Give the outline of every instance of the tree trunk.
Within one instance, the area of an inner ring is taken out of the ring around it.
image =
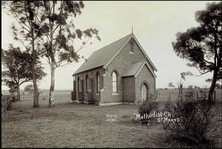
[[[51,81],[49,95],[49,107],[53,107],[54,105],[54,94],[55,80],[55,69],[53,61],[51,65],[50,64],[51,68]]]
[[[216,68],[213,73],[213,78],[211,84],[210,91],[209,89],[208,99],[209,101],[213,101],[213,94],[214,92],[217,79],[218,69]]]
[[[37,83],[36,74],[36,53],[34,43],[34,35],[33,26],[31,26],[32,41],[31,45],[32,43],[32,54],[33,58],[32,65],[32,73],[33,79],[34,95],[33,106],[34,108],[38,108],[39,106],[38,99],[39,101],[39,95]]]
[[[17,89],[17,100],[20,101],[20,86],[18,84]]]
[[[51,39],[50,44],[50,50],[49,50],[51,62],[50,64],[51,70],[51,81],[49,95],[49,107],[53,107],[54,105],[54,95],[55,79],[55,68],[56,70],[55,65],[55,52],[57,52],[53,50],[53,25],[54,27],[53,21],[48,23],[50,24],[50,35]],[[53,6],[52,6],[53,8],[52,15],[55,14],[55,3],[53,0]]]

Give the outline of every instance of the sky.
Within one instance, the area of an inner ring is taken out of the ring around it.
[[[196,11],[205,9],[206,3],[210,3],[213,1],[138,1],[140,2],[132,1],[84,1],[85,7],[82,11],[81,15],[74,18],[75,27],[83,30],[89,28],[95,28],[99,31],[100,41],[94,39],[92,40],[93,44],[81,50],[79,54],[87,58],[95,51],[129,34],[132,32],[132,25],[133,27],[133,32],[136,37],[147,54],[158,70],[155,74],[157,75],[156,82],[156,88],[164,88],[168,87],[168,83],[171,82],[176,86],[178,81],[180,80],[180,73],[186,71],[190,71],[194,74],[199,74],[195,68],[191,68],[185,65],[190,61],[178,58],[173,50],[172,42],[176,40],[176,32],[185,32],[188,28],[195,27],[199,25],[195,20],[195,13]],[[85,59],[81,59],[78,63],[73,63],[64,67],[56,69],[55,78],[55,90],[73,90],[73,80],[72,75],[83,63]],[[22,45],[13,39],[10,27],[15,20],[9,16],[2,10],[2,48],[7,50],[9,42],[16,46],[23,48]],[[212,73],[210,73],[199,77],[188,77],[184,82],[184,86],[186,87],[190,85],[202,87],[209,87],[211,84],[204,81],[208,78],[212,78]],[[44,70],[48,75],[38,82],[40,89],[49,89],[50,85],[50,69],[48,63],[43,59],[43,64]],[[28,84],[32,82],[21,85],[21,90]],[[2,89],[9,89],[5,86],[2,86]]]

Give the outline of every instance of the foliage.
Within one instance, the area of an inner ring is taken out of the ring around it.
[[[170,112],[171,112],[173,108],[173,104],[170,97],[167,99],[167,101],[164,106],[164,110]]]
[[[190,85],[186,88],[191,89],[195,88],[192,86],[194,85]]]
[[[24,92],[28,92],[29,94],[33,94],[34,93],[34,89],[33,84],[28,84],[30,85],[26,85],[24,89]],[[39,88],[39,94],[42,93],[42,92]]]
[[[185,100],[181,97],[179,97],[177,104],[173,106],[172,111],[174,115],[174,117],[176,117],[180,119],[180,123],[165,123],[164,126],[164,130],[170,135],[167,137],[171,137],[174,140],[185,143],[188,145],[192,146],[205,147],[212,147],[209,140],[208,139],[206,135],[209,131],[209,129],[211,125],[211,120],[213,116],[211,110],[212,104],[213,103],[206,99],[208,98],[204,98],[200,100],[196,100],[190,99]]]
[[[215,83],[217,84],[215,85],[217,89],[222,89],[222,85],[218,84],[220,83]]]
[[[193,88],[189,88],[185,93],[183,98],[184,98],[185,101],[190,101],[188,100],[193,101],[196,99],[195,94],[195,90]]]
[[[170,88],[174,88],[175,87],[171,81],[169,84],[168,82],[168,87]]]
[[[221,2],[217,3],[207,4],[206,10],[197,11],[195,15],[196,16],[196,20],[199,24],[199,26],[190,28],[184,33],[177,33],[177,37],[176,41],[172,43],[175,52],[180,58],[186,59],[190,61],[187,65],[191,67],[197,68],[201,75],[205,74],[209,72],[213,72],[213,75],[211,87],[208,97],[209,101],[212,97],[215,86],[216,81],[222,78],[222,23],[221,14],[222,16],[221,9]]]
[[[11,110],[12,106],[13,98],[13,96],[9,95],[1,95],[1,106],[2,110],[1,108],[2,112],[3,112]]]
[[[97,29],[90,28],[85,30],[81,30],[75,27],[73,18],[74,19],[76,16],[81,14],[84,7],[83,1],[14,1],[4,5],[5,10],[9,10],[9,14],[14,17],[20,26],[19,30],[16,25],[12,25],[12,30],[14,34],[14,39],[21,41],[27,50],[31,50],[33,55],[33,74],[35,70],[35,58],[39,56],[46,57],[50,66],[51,70],[51,81],[49,95],[49,107],[54,106],[54,98],[55,76],[55,69],[63,66],[69,64],[74,61],[78,62],[79,56],[77,52],[93,43],[89,41],[93,37],[99,40],[101,40],[97,33],[99,33]],[[36,80],[33,75],[34,96],[34,106],[38,107],[38,90]],[[81,44],[79,49],[74,47],[74,43],[77,39]],[[28,46],[24,44],[28,42]]]
[[[26,82],[30,82],[32,79],[32,61],[33,59],[31,54],[30,54],[26,51],[21,51],[20,48],[16,47],[18,48],[13,47],[13,45],[10,45],[8,50],[1,50],[3,51],[2,58],[2,63],[5,68],[2,73],[2,81],[10,88],[10,92],[12,93],[16,92],[20,92],[19,88],[20,86],[21,85]],[[43,72],[43,66],[42,68],[41,63],[38,59],[37,63],[36,72],[36,78],[40,80],[41,79],[47,74]]]
[[[41,8],[41,15],[38,19],[40,20],[40,30],[44,30],[44,36],[41,41],[43,43],[38,47],[41,52],[41,56],[46,57],[50,66],[51,70],[51,81],[49,95],[49,107],[52,107],[54,104],[54,98],[55,76],[55,69],[63,66],[69,64],[74,61],[78,62],[78,59],[80,59],[78,52],[82,49],[86,47],[92,37],[94,37],[99,40],[101,40],[97,33],[99,33],[97,29],[90,28],[83,31],[80,29],[75,27],[73,19],[77,17],[76,16],[81,14],[84,7],[83,1],[78,2],[74,1],[43,1]],[[74,47],[74,41],[80,41],[81,45],[79,48]]]
[[[150,119],[146,116],[151,114],[151,112],[152,112],[157,109],[158,109],[158,102],[155,101],[156,98],[152,95],[151,94],[148,98],[148,100],[142,102],[142,103],[139,108],[139,111],[138,111],[140,115],[140,117],[146,117],[142,119],[141,118],[142,123],[148,124]]]
[[[75,27],[73,19],[78,15],[82,14],[82,10],[84,7],[84,5],[82,1],[78,2],[74,1],[45,1],[42,3],[44,3],[42,7],[41,6],[43,14],[40,19],[42,27],[41,28],[41,29],[46,31],[43,43],[43,50],[45,51],[42,56],[46,56],[49,60],[50,64],[54,63],[56,67],[60,67],[62,63],[63,62],[67,61],[65,62],[71,63],[72,61],[76,61],[80,58],[77,54],[78,51],[84,47],[85,47],[91,37],[92,38],[95,34],[95,37],[99,40],[101,39],[98,35],[98,30],[91,28],[83,31]],[[83,40],[80,49],[75,49],[74,44],[73,44],[76,39]]]
[[[32,94],[34,91],[33,85],[31,84],[27,85],[24,89],[24,91],[30,93],[28,94]]]
[[[6,69],[7,70],[3,71],[2,75],[4,79],[3,80],[7,85],[8,83],[10,88],[11,84],[13,86],[19,82],[20,80],[20,85],[23,83],[28,82],[32,80],[32,55],[30,54],[26,51],[21,51],[19,47],[16,48],[11,45],[10,45],[8,50],[1,50],[4,51],[4,54],[2,54],[2,61],[3,67],[4,65]],[[43,78],[43,77],[47,74],[43,72],[43,68],[39,59],[36,60],[38,60],[37,63],[38,64],[36,68],[37,71],[36,76],[39,80]]]
[[[14,37],[14,39],[20,41],[27,51],[31,51],[32,55],[32,79],[34,88],[33,107],[35,108],[39,107],[38,100],[39,100],[37,83],[37,79],[35,74],[37,74],[37,69],[36,71],[37,65],[37,60],[40,53],[38,52],[42,52],[39,48],[41,41],[42,37],[45,33],[45,30],[42,29],[39,18],[42,15],[41,10],[42,5],[43,7],[43,2],[41,1],[18,1],[14,0],[16,1],[11,1],[2,3],[3,7],[7,14],[14,18],[17,23],[18,24],[13,23],[11,29],[13,33]]]

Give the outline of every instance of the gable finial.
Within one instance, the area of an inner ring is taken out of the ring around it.
[[[132,26],[132,35],[133,33],[133,24]]]

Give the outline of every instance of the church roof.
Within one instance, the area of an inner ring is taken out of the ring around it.
[[[140,61],[142,62],[132,63],[126,71],[124,75],[121,76],[124,77],[137,76],[144,65],[146,65],[150,71],[153,76],[156,77],[156,75],[152,72],[150,67],[149,66],[145,61]]]
[[[79,68],[75,73],[75,74],[86,71],[92,69],[100,67],[105,65],[113,56],[118,50],[125,42],[131,35],[131,34],[128,35],[106,46],[94,52]]]
[[[129,67],[125,73],[122,77],[134,76],[140,68],[144,62],[138,62],[136,63],[132,63]]]
[[[130,34],[126,36],[104,47],[94,52],[93,53],[77,70],[73,75],[87,71],[93,69],[98,68],[103,66],[103,67],[107,66],[110,61],[112,61],[112,60],[118,52],[131,38],[133,38],[138,42],[135,37],[134,34]],[[148,60],[151,64],[154,69],[154,70],[158,70],[156,68],[151,61],[143,49],[141,48],[142,51],[145,55]]]

